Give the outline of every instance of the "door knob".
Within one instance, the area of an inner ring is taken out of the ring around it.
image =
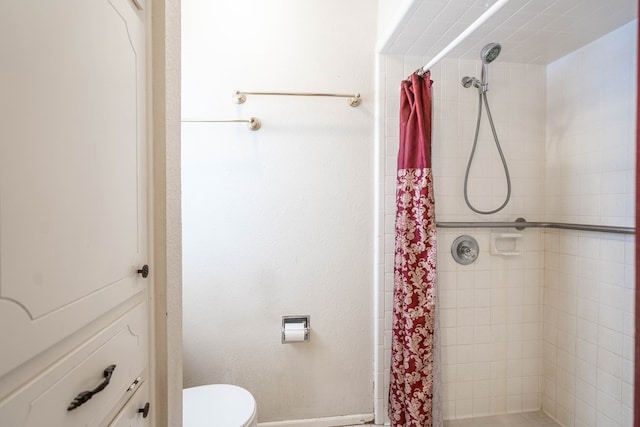
[[[137,273],[142,275],[143,278],[147,278],[149,274],[149,266],[145,264],[142,268],[137,270]]]
[[[149,402],[147,402],[144,406],[143,408],[138,409],[138,413],[142,413],[144,419],[145,418],[147,417],[149,412],[150,406]]]

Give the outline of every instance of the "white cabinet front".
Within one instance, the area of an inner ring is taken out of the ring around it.
[[[0,426],[74,427],[107,425],[126,401],[126,390],[142,372],[148,372],[149,296],[151,279],[139,273],[148,260],[146,67],[145,46],[145,3],[131,0],[1,0],[0,5],[0,241]],[[86,403],[70,409],[75,398]]]
[[[105,419],[126,396],[131,384],[145,372],[148,361],[148,347],[147,330],[148,314],[147,303],[145,300],[83,345],[76,349],[20,388],[15,393],[0,401],[0,425],[13,427],[74,426],[99,426],[105,424]],[[82,398],[87,393],[93,393],[89,398]]]
[[[145,109],[145,50],[144,17],[131,0],[7,0],[0,2],[0,51],[3,57],[0,72],[0,276],[0,340],[4,348],[0,353],[0,377],[145,289],[148,283],[136,271],[147,263]]]

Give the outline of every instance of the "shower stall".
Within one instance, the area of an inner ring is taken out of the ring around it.
[[[594,2],[542,1],[513,1],[430,70],[434,83],[433,154],[436,218],[438,222],[480,223],[516,221],[590,224],[625,227],[634,227],[637,4],[621,1],[606,5]],[[634,273],[634,236],[625,234],[545,228],[493,228],[480,225],[474,228],[438,228],[438,277],[443,393],[440,397],[445,420],[542,410],[563,425],[592,425],[631,426],[633,417]],[[411,1],[386,42],[380,44],[378,92],[380,97],[379,192],[378,290],[376,348],[376,423],[385,422],[388,379],[393,260],[395,171],[383,167],[393,163],[397,150],[398,83],[435,55],[471,21],[454,1],[433,2]],[[462,235],[471,235],[479,244],[477,261],[466,265],[458,264],[451,255],[451,245]],[[478,105],[486,107],[483,97],[491,68],[489,99],[494,130],[485,111],[478,129]],[[539,32],[555,42],[554,46],[530,43]],[[449,17],[446,30],[431,16]],[[578,40],[572,31],[579,30],[590,37]],[[476,2],[474,11],[481,13],[485,2]],[[502,51],[486,43],[498,41]],[[469,155],[477,143],[472,163]],[[614,16],[602,23],[601,16]],[[468,208],[465,198],[477,209]]]

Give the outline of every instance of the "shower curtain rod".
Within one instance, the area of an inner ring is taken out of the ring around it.
[[[261,122],[258,118],[252,117],[248,119],[240,119],[218,120],[196,119],[182,119],[181,122],[186,123],[184,122],[191,123],[247,123],[247,129],[254,131],[259,130],[261,126]]]
[[[248,92],[236,90],[232,97],[233,101],[237,104],[243,104],[246,100],[246,95],[260,95],[283,96],[297,96],[320,97],[335,97],[348,98],[347,102],[352,107],[358,107],[361,103],[361,98],[359,93],[350,94],[330,93],[316,93],[294,92]]]
[[[421,76],[430,70],[432,66],[438,62],[446,55],[450,52],[472,33],[505,5],[511,0],[498,0],[471,24],[431,60],[423,67],[415,72]]]
[[[620,234],[635,234],[635,228],[631,227],[608,226],[565,223],[545,222],[526,222],[523,218],[519,218],[513,222],[436,222],[437,227],[446,228],[515,228],[519,230],[527,228],[546,228],[570,230],[587,231]]]

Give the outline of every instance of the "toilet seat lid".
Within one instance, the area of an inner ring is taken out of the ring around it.
[[[256,411],[255,398],[246,390],[237,386],[225,384],[213,384],[188,388],[183,390],[183,421],[184,427],[208,427],[215,426],[244,427],[255,423]]]

